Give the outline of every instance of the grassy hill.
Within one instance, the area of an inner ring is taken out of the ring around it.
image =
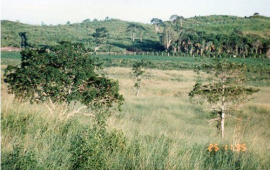
[[[113,51],[120,52],[128,50],[131,51],[162,51],[164,49],[160,42],[161,33],[156,34],[154,30],[154,26],[150,24],[134,23],[145,28],[143,42],[139,42],[138,33],[134,42],[131,40],[130,35],[127,31],[127,27],[134,22],[123,21],[116,19],[110,19],[101,21],[94,20],[90,22],[86,22],[61,25],[31,25],[18,22],[7,21],[5,20],[1,21],[2,30],[1,31],[1,35],[2,47],[11,46],[16,47],[20,47],[20,39],[19,32],[26,32],[29,43],[37,45],[54,45],[60,41],[83,42],[87,46],[92,48],[94,45],[94,39],[92,35],[95,31],[96,28],[105,27],[108,29],[110,36],[107,45],[100,49],[102,51]],[[222,35],[227,36],[236,30],[240,31],[243,36],[250,35],[262,38],[262,39],[269,40],[270,34],[270,18],[261,16],[245,17],[245,18],[233,16],[227,16],[214,15],[210,16],[197,16],[183,20],[183,29],[192,30],[196,32],[203,32],[208,35]],[[164,30],[161,26],[161,32]],[[168,23],[172,23],[172,21],[168,21]]]
[[[9,46],[20,47],[20,41],[19,32],[26,32],[30,44],[54,45],[60,41],[83,42],[90,46],[93,45],[94,39],[92,35],[95,31],[95,29],[101,27],[105,27],[108,29],[110,36],[108,43],[114,47],[114,51],[121,50],[131,47],[135,47],[141,44],[141,48],[149,43],[154,47],[160,45],[155,43],[159,41],[157,36],[152,30],[152,25],[148,24],[143,24],[137,23],[143,26],[146,30],[146,40],[143,45],[140,43],[132,42],[130,39],[129,33],[126,32],[127,26],[132,22],[128,22],[119,20],[109,20],[107,21],[94,21],[87,23],[79,23],[67,25],[45,26],[29,25],[21,23],[9,21],[2,21],[2,38],[1,36],[2,43],[2,47]]]
[[[193,28],[197,31],[204,31],[215,34],[223,34],[228,35],[236,29],[241,31],[246,35],[251,33],[257,35],[261,36],[263,38],[268,38],[269,40],[270,32],[270,18],[261,16],[259,17],[245,17],[247,18],[232,16],[225,16],[213,15],[211,16],[206,16],[196,17],[190,18],[186,20],[187,27]]]

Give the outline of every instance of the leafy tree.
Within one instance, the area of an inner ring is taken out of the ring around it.
[[[28,40],[26,34],[26,32],[20,32],[19,35],[21,39],[21,48],[25,48],[30,46],[28,42],[27,43]]]
[[[134,87],[136,91],[136,95],[137,97],[139,96],[139,92],[141,87],[142,81],[142,77],[141,77],[144,73],[146,71],[143,71],[143,68],[152,64],[151,62],[144,60],[142,60],[133,64],[133,68],[132,68],[134,76],[135,76],[135,82]]]
[[[259,12],[258,14],[257,12],[252,15],[254,16],[259,16]]]
[[[261,40],[259,39],[258,39],[252,43],[253,48],[255,49],[255,53],[257,54],[259,50],[262,46]]]
[[[90,23],[91,22],[89,18],[84,20],[83,19],[82,23]]]
[[[224,138],[224,131],[225,117],[227,114],[231,114],[247,100],[249,95],[259,91],[258,89],[251,87],[246,87],[245,83],[247,79],[246,74],[246,66],[242,64],[233,63],[226,60],[216,60],[212,63],[207,65],[203,65],[203,67],[196,71],[202,71],[208,73],[209,75],[208,83],[199,81],[196,83],[189,95],[192,98],[198,98],[207,103],[210,104],[212,111],[218,115],[218,118],[209,121],[217,121],[221,123],[218,126],[221,132],[221,137]]]
[[[167,52],[168,52],[173,43],[177,40],[178,36],[177,32],[175,32],[170,26],[166,26],[164,30],[161,37],[161,42],[162,44],[165,48]]]
[[[239,52],[238,53],[239,47],[239,45],[240,47],[242,43],[242,39],[240,35],[243,33],[239,33],[237,30],[235,31],[231,34],[229,40],[230,38],[230,42],[231,48],[232,50],[234,46],[235,50],[235,55],[237,56]]]
[[[155,27],[155,31],[156,33],[160,31],[160,25],[162,24],[162,20],[157,18],[153,18],[151,21],[151,22]]]
[[[143,39],[144,31],[146,30],[143,26],[133,23],[131,24],[130,23],[126,30],[128,31],[126,32],[129,32],[131,36],[131,39],[134,43],[135,37],[136,39],[136,34],[138,34],[139,32],[140,38],[141,43]]]
[[[180,23],[180,27],[181,29],[183,25],[183,21],[184,17],[183,16],[173,15],[170,17],[170,21],[171,19],[176,25],[178,30],[179,29],[179,25]]]
[[[143,42],[143,38],[146,31],[146,30],[147,29],[142,26],[139,27],[139,32],[140,42],[142,43]]]
[[[100,47],[106,43],[109,37],[109,34],[107,28],[103,27],[99,28],[98,27],[93,35],[94,39],[95,37],[95,45],[96,43],[95,51],[97,51]]]
[[[4,80],[8,85],[9,92],[15,94],[15,99],[28,100],[34,103],[42,103],[53,113],[56,103],[69,104],[72,102],[79,102],[85,106],[72,113],[80,112],[81,109],[88,107],[93,109],[104,108],[109,108],[115,103],[121,104],[123,100],[123,96],[119,94],[119,88],[118,83],[101,75],[97,74],[95,70],[101,68],[101,66],[97,59],[95,59],[88,54],[87,51],[82,44],[73,44],[66,42],[61,42],[59,45],[51,47],[48,49],[26,49],[21,52],[22,57],[20,66],[9,66],[5,69]]]

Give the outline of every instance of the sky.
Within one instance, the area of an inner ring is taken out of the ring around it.
[[[152,18],[159,18],[164,21],[169,20],[171,15],[176,14],[187,18],[196,16],[217,15],[231,15],[243,17],[246,16],[250,16],[257,12],[261,15],[270,17],[270,0],[1,0],[1,20],[19,21],[24,23],[33,24],[41,24],[41,22],[48,24],[65,24],[68,20],[72,23],[79,23],[88,18],[91,20],[95,19],[104,20],[106,17],[136,22],[149,23]]]

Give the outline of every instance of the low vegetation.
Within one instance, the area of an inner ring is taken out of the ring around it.
[[[67,23],[63,25],[33,25],[1,20],[1,46],[18,52],[1,52],[1,159],[1,168],[6,169],[139,169],[226,169],[240,170],[269,169],[270,156],[268,150],[269,146],[270,80],[270,18],[256,14],[249,17],[223,16],[198,16],[187,18],[177,15],[172,15],[167,22],[155,17],[148,24],[123,21],[106,17],[103,21],[86,19],[80,23]]]
[[[2,56],[1,71],[1,88],[2,104],[1,108],[2,154],[1,165],[3,169],[180,169],[269,169],[269,154],[267,150],[269,144],[268,115],[270,111],[269,104],[270,85],[269,74],[269,59],[239,58],[227,58],[233,63],[246,63],[247,67],[245,74],[248,78],[245,84],[254,86],[261,90],[253,95],[254,99],[244,104],[241,110],[234,112],[238,113],[225,119],[226,134],[222,140],[214,128],[217,124],[213,123],[209,125],[207,120],[214,118],[212,114],[199,105],[190,102],[189,94],[196,82],[196,74],[193,69],[208,63],[212,63],[210,58],[206,58],[203,63],[198,57],[132,56],[127,55],[119,56],[98,56],[100,61],[104,62],[104,69],[93,70],[99,79],[105,76],[109,79],[118,80],[119,84],[119,94],[123,95],[125,101],[120,110],[99,110],[87,108],[86,112],[96,115],[106,115],[98,118],[81,114],[76,114],[70,117],[65,117],[62,113],[66,110],[66,106],[58,102],[54,103],[55,109],[52,115],[43,102],[33,103],[14,100],[15,96],[8,93],[9,85],[3,81],[10,82],[7,77],[19,70],[18,64],[22,66],[26,62],[21,62],[18,53],[12,53],[4,52]],[[134,77],[132,73],[132,66],[143,61],[150,64],[144,65],[143,82],[139,97],[134,96]],[[50,53],[44,51],[38,55],[48,60],[55,53],[60,54],[52,48]],[[32,52],[39,54],[33,49],[24,55],[23,60]],[[46,62],[44,66],[63,61],[51,60],[54,62]],[[79,107],[84,104],[83,100],[74,106]],[[11,66],[7,67],[7,63],[14,66],[15,70],[10,70]],[[71,48],[69,43],[65,44],[67,50]],[[47,71],[56,71],[53,67]],[[43,76],[40,72],[36,77]],[[59,45],[54,48],[62,49]],[[202,73],[202,77],[208,76]],[[40,69],[35,67],[37,72]]]

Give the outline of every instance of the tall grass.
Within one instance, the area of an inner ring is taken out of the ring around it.
[[[103,69],[104,74],[119,81],[122,93],[126,99],[121,112],[114,112],[108,120],[105,127],[96,127],[93,119],[79,114],[69,119],[59,119],[59,113],[55,112],[53,116],[43,105],[33,105],[29,103],[17,103],[13,101],[13,96],[7,93],[7,86],[2,82],[1,130],[2,134],[2,159],[1,164],[3,169],[189,169],[241,169],[245,170],[262,169],[269,169],[270,156],[268,152],[270,148],[269,141],[270,133],[268,129],[270,120],[268,115],[270,111],[269,102],[270,87],[260,87],[260,92],[254,95],[255,99],[246,104],[241,112],[236,115],[238,119],[228,116],[226,127],[226,137],[223,142],[218,137],[214,124],[209,125],[207,121],[211,116],[202,106],[190,103],[187,95],[195,81],[195,73],[191,71],[176,71],[146,70],[140,95],[137,99],[133,87],[134,83],[130,68],[112,68]],[[209,143],[216,143],[220,146],[239,143],[244,143],[248,146],[246,152],[219,151],[214,153],[207,151]]]

